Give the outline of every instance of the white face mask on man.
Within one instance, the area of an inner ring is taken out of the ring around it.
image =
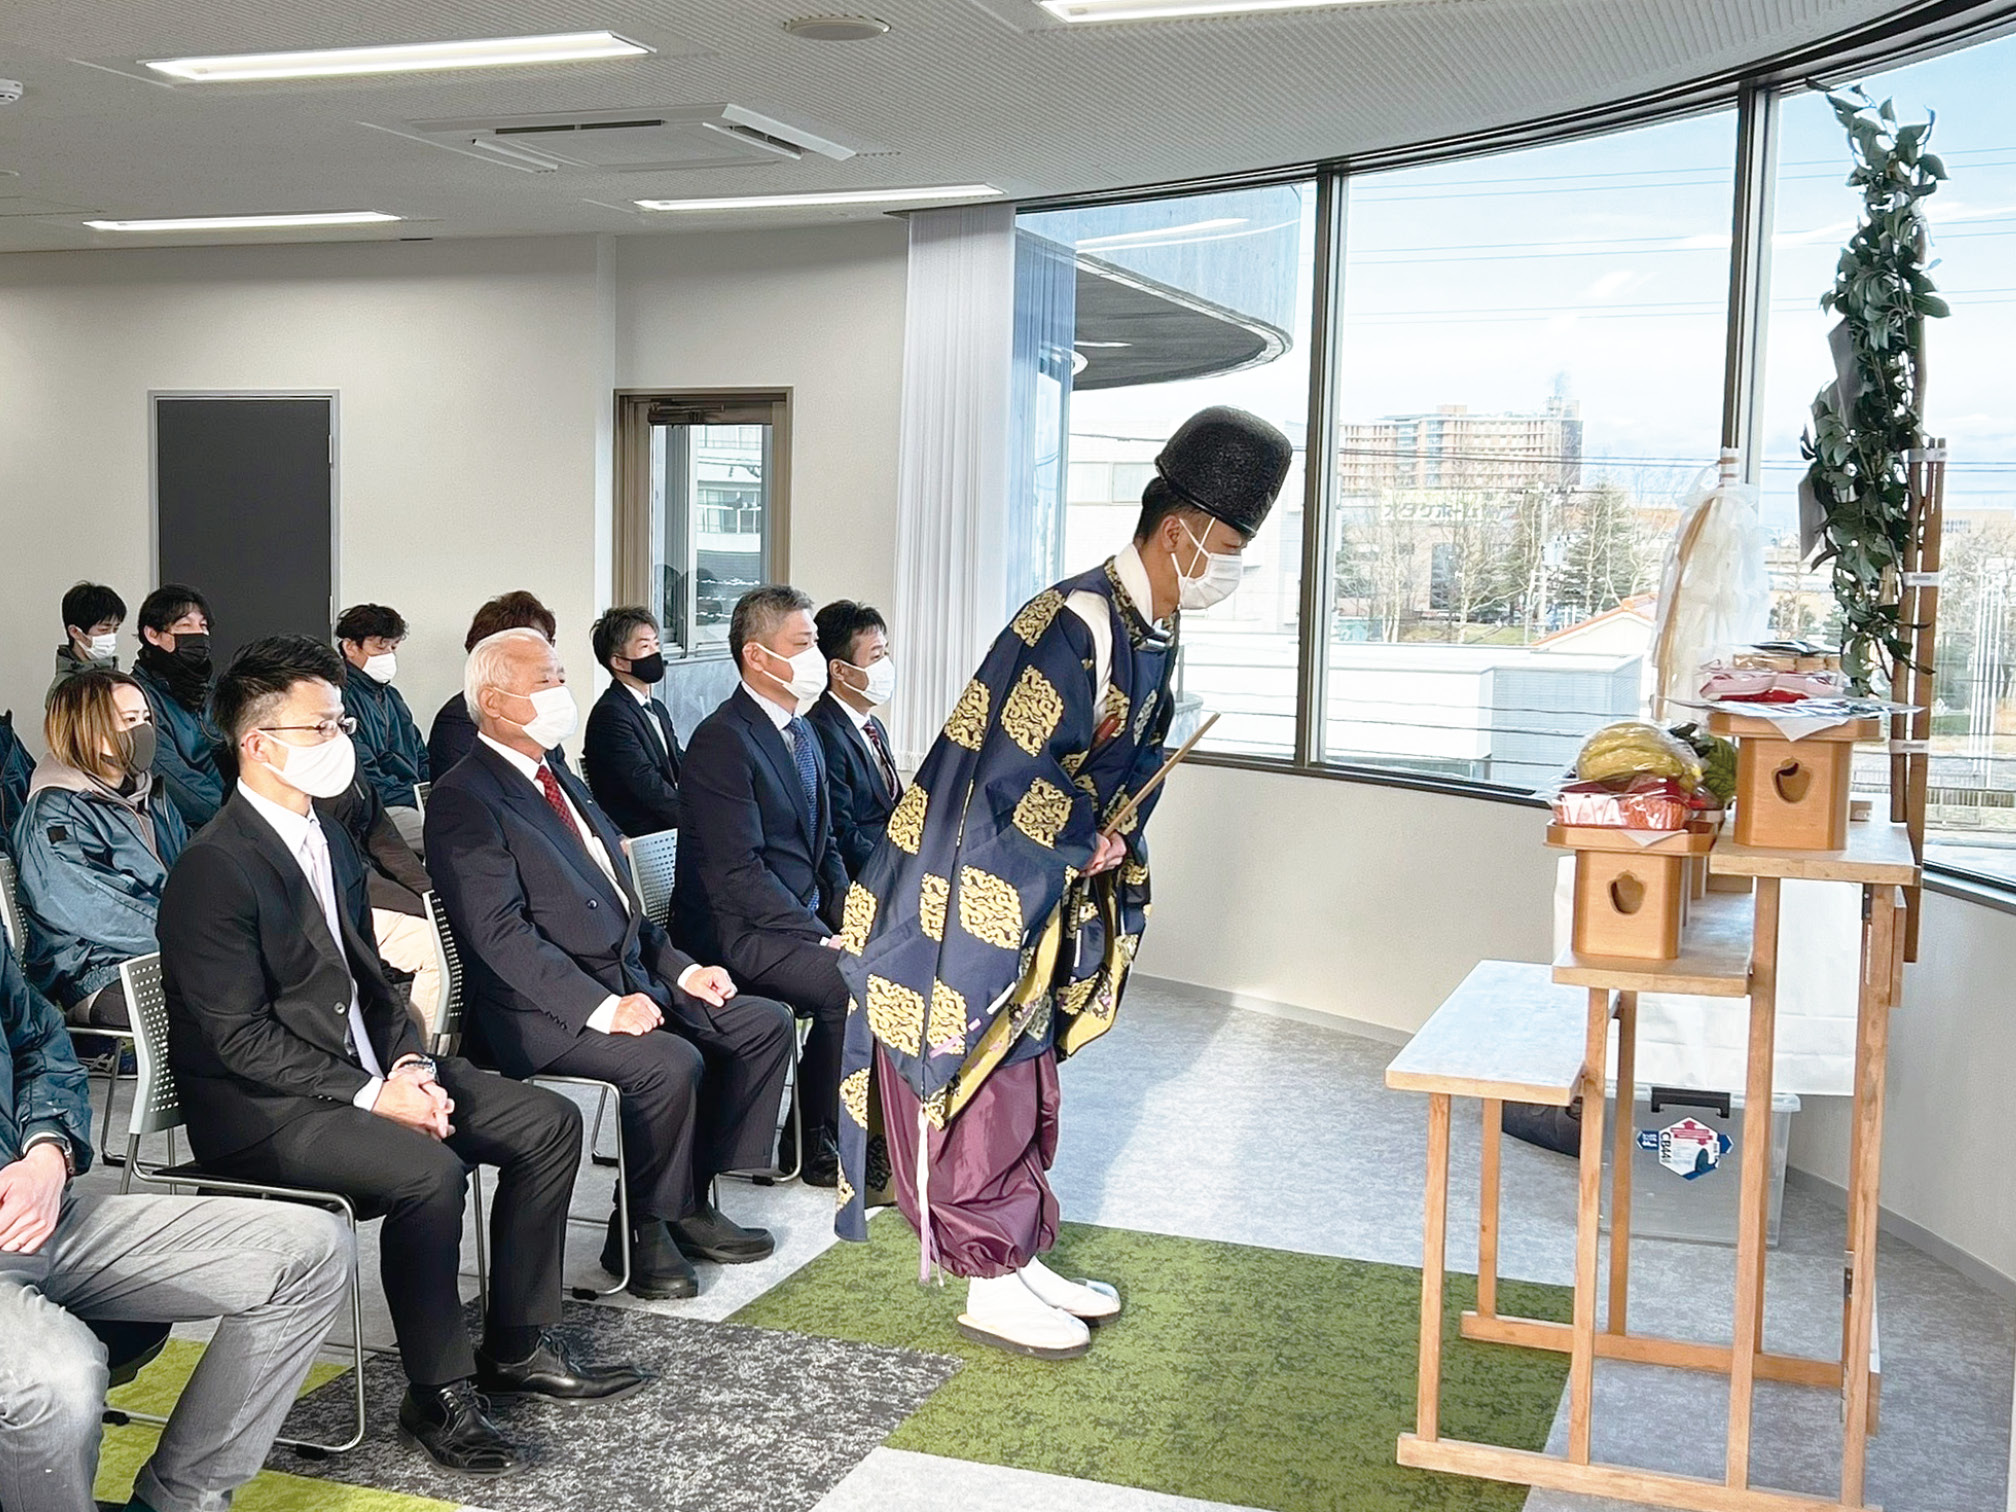
[[[849,683],[850,689],[874,707],[886,705],[893,696],[897,682],[897,674],[893,657],[885,657],[865,667],[851,663],[844,663],[853,672],[860,674],[864,681],[862,686],[856,687]]]
[[[1236,553],[1211,553],[1185,522],[1179,519],[1179,524],[1203,560],[1203,570],[1193,576],[1178,566],[1179,608],[1186,610],[1204,610],[1225,599],[1240,586],[1243,574],[1242,557]],[[1199,565],[1194,557],[1191,565]]]
[[[355,746],[347,734],[338,733],[333,739],[310,746],[295,746],[269,736],[273,744],[284,747],[287,753],[283,765],[262,758],[264,764],[289,786],[312,798],[333,798],[345,792],[351,785],[356,769]]]
[[[395,653],[387,652],[368,657],[361,666],[361,670],[372,679],[382,684],[390,684],[396,676],[397,662]]]
[[[89,653],[92,658],[98,660],[110,660],[116,657],[118,646],[118,638],[116,632],[99,635],[94,635],[89,638]]]
[[[574,734],[578,726],[578,708],[571,693],[565,685],[555,685],[541,688],[524,696],[533,705],[534,713],[531,720],[519,722],[527,737],[548,751]]]
[[[766,673],[772,680],[785,686],[801,707],[817,698],[824,692],[827,681],[826,663],[815,644],[789,657],[752,642],[761,653],[773,661],[785,663],[789,670],[788,677],[772,672]]]

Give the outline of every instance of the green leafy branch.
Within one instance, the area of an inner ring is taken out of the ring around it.
[[[1877,104],[1860,88],[1826,96],[1848,138],[1854,165],[1847,181],[1864,198],[1861,222],[1839,257],[1833,288],[1821,297],[1821,308],[1840,314],[1849,342],[1853,370],[1817,394],[1801,453],[1810,463],[1806,481],[1824,514],[1823,543],[1814,564],[1832,563],[1832,589],[1844,616],[1843,665],[1857,691],[1867,693],[1879,671],[1887,682],[1910,658],[1910,644],[1899,621],[1899,577],[1911,525],[1907,453],[1919,442],[1924,320],[1948,315],[1949,305],[1935,293],[1925,260],[1928,232],[1921,204],[1948,177],[1941,159],[1925,150],[1934,120],[1900,126],[1891,100]]]

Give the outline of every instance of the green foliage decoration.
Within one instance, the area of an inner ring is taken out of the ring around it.
[[[1815,565],[1831,564],[1832,590],[1843,614],[1843,666],[1857,692],[1867,693],[1879,673],[1887,684],[1910,659],[1910,645],[1899,617],[1899,577],[1911,522],[1907,454],[1920,440],[1925,319],[1947,316],[1950,307],[1936,293],[1926,263],[1928,232],[1921,203],[1948,177],[1942,161],[1926,149],[1934,120],[1899,125],[1892,101],[1876,103],[1860,88],[1827,95],[1848,140],[1854,165],[1847,181],[1864,198],[1860,224],[1840,255],[1833,287],[1820,298],[1822,308],[1840,314],[1848,339],[1852,369],[1817,394],[1801,453],[1810,463],[1806,481],[1825,518]]]

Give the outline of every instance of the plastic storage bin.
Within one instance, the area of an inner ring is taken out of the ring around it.
[[[1737,1237],[1742,1161],[1746,1138],[1743,1096],[1639,1085],[1632,1106],[1632,1236],[1733,1245]],[[1779,1238],[1791,1116],[1801,1108],[1797,1095],[1776,1093],[1773,1103],[1768,1244],[1775,1247]],[[1608,1169],[1614,1157],[1614,1143],[1607,1136],[1604,1143],[1606,1178],[1602,1189],[1603,1221],[1608,1225],[1611,1194]],[[1615,1091],[1612,1087],[1608,1118],[1617,1117]]]

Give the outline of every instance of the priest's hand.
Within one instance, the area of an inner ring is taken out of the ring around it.
[[[1083,875],[1092,876],[1108,871],[1119,865],[1126,855],[1126,841],[1120,837],[1107,831],[1099,835],[1097,844],[1092,858],[1085,868]]]

